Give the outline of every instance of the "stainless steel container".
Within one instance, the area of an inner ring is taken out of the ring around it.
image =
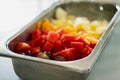
[[[0,55],[3,56],[8,57],[12,57],[13,66],[16,73],[21,79],[26,80],[86,80],[87,77],[91,71],[96,61],[102,50],[107,42],[108,38],[109,37],[117,22],[117,17],[118,17],[120,13],[119,9],[119,5],[118,5],[114,3],[107,2],[89,1],[72,1],[68,0],[70,1],[59,1],[54,4],[50,8],[46,10],[35,18],[35,19],[26,25],[25,26],[24,28],[15,34],[11,34],[4,39],[0,42],[1,46],[0,47]],[[105,19],[109,21],[109,26],[108,24],[107,29],[104,33],[100,39],[98,43],[94,49],[89,56],[85,57],[85,58],[73,61],[62,62],[60,61],[56,61],[44,59],[28,56],[18,54],[13,52],[12,49],[14,49],[14,47],[12,45],[14,41],[26,41],[30,32],[32,32],[35,27],[37,21],[46,18],[46,17],[50,19],[51,18],[54,16],[54,12],[57,7],[61,7],[65,9],[68,13],[78,16],[84,16],[91,20],[94,20]]]

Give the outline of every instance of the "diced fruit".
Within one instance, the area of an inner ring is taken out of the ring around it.
[[[86,36],[88,37],[85,37],[85,39],[94,44],[97,44],[98,41],[99,40],[91,37]]]
[[[42,38],[41,41],[41,47],[43,47],[47,40],[47,35],[42,35],[41,38]]]
[[[49,33],[47,31],[43,30],[41,30],[41,34],[43,35],[47,35]]]
[[[52,20],[53,23],[56,27],[57,25],[56,30],[62,29],[61,28],[67,25],[65,24],[67,23],[66,20]]]
[[[64,34],[64,29],[59,29],[57,32],[60,36]]]
[[[16,48],[17,52],[24,52],[28,50],[31,50],[31,48],[29,44],[24,42],[18,42]]]
[[[41,58],[56,60],[63,61],[70,61],[79,59],[83,58],[87,56],[91,53],[95,46],[98,42],[99,39],[102,34],[106,29],[107,24],[108,24],[106,20],[102,21],[96,21],[98,20],[93,21],[89,21],[87,18],[83,17],[76,17],[72,15],[67,15],[66,11],[65,11],[61,8],[58,7],[55,12],[57,15],[55,13],[54,19],[51,19],[52,22],[50,22],[47,18],[42,21],[38,21],[36,24],[36,28],[30,35],[29,34],[27,39],[26,37],[27,42],[18,42],[10,44],[11,45],[16,47],[10,47],[12,48],[11,50],[20,53],[18,54],[23,54],[31,56],[33,56]],[[61,15],[58,15],[59,14]],[[13,50],[14,49],[16,50]]]
[[[54,26],[50,23],[48,19],[44,19],[42,22],[41,26],[41,30],[47,31],[47,32],[52,30],[53,32],[54,30]]]
[[[31,50],[26,50],[23,52],[20,53],[26,55],[31,56]]]
[[[76,37],[73,35],[68,34],[64,34],[62,35],[60,40],[61,40],[64,46],[64,47],[69,48],[70,48],[70,42],[74,41]]]
[[[96,44],[94,43],[90,43],[90,47],[93,49],[94,48]]]
[[[79,38],[78,36],[75,40],[75,41],[82,42],[88,45],[90,45],[90,42],[84,38],[80,36]]]
[[[65,20],[67,16],[67,12],[63,9],[59,7],[59,8],[56,9],[55,13],[56,13],[55,17],[59,20],[60,19],[61,20]]]
[[[36,57],[40,58],[49,59],[49,56],[45,53],[41,53],[43,52],[39,53],[38,53]]]
[[[35,40],[32,40],[27,43],[32,47],[35,46]]]
[[[66,60],[68,61],[75,60],[77,59],[76,54],[76,49],[74,48],[69,48],[55,53],[53,53],[54,60],[55,59],[61,56],[62,57]]]
[[[75,60],[76,58],[76,54],[75,56],[76,52],[76,49],[74,48],[67,48],[69,49],[62,50],[61,53],[64,58],[68,61]]]
[[[65,27],[63,28],[65,33],[76,32],[77,32],[77,29],[72,27],[66,26],[68,27]]]
[[[59,51],[63,49],[62,41],[61,40],[57,40],[55,43],[55,47],[54,52],[55,52]]]
[[[41,52],[41,48],[39,47],[32,47],[31,51],[31,55],[34,55],[32,56],[39,54],[37,53]]]
[[[79,59],[83,58],[82,57],[81,58],[82,54],[81,52],[76,52],[76,60]]]
[[[91,53],[92,49],[92,48],[87,45],[85,45],[83,49],[80,51],[84,54],[82,54],[82,58],[86,57],[87,56]]]
[[[53,43],[56,43],[54,42],[60,38],[60,36],[57,32],[51,31],[50,31],[47,36],[47,40]]]
[[[28,42],[28,43],[31,47],[40,46],[41,46],[41,44],[42,38],[40,37],[38,38],[37,38]]]
[[[41,33],[39,29],[35,29],[31,34],[33,40],[34,39],[39,38],[41,35]]]
[[[74,47],[78,49],[82,49],[84,45],[84,43],[82,42],[71,42],[71,47]]]
[[[41,29],[41,23],[42,25],[41,21],[38,21],[36,24],[36,28],[39,29]]]
[[[16,50],[18,42],[14,41],[15,42],[10,42],[9,47],[10,45],[9,49],[12,51],[16,52],[18,50]]]
[[[73,35],[68,34],[64,34],[61,36],[61,40],[64,42],[69,42],[74,41],[76,37]]]
[[[53,50],[54,46],[54,44],[48,41],[44,44],[44,45],[42,50],[47,52],[51,52]]]

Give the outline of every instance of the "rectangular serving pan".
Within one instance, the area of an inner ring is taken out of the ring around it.
[[[105,45],[112,31],[117,23],[117,17],[118,17],[120,13],[119,9],[119,5],[118,5],[114,3],[105,2],[89,1],[72,1],[68,0],[70,1],[59,1],[54,4],[49,8],[36,17],[36,18],[26,25],[25,25],[23,29],[19,30],[20,31],[14,34],[11,34],[5,38],[0,42],[1,46],[0,47],[0,55],[6,57],[11,57],[13,63],[14,69],[16,73],[21,79],[26,80],[86,80],[94,65],[97,59]],[[98,43],[90,55],[85,58],[73,61],[62,62],[38,58],[24,55],[22,55],[15,53],[12,51],[14,48],[12,45],[14,41],[26,41],[28,38],[30,33],[35,29],[36,23],[38,21],[43,19],[47,17],[47,18],[52,19],[50,18],[54,17],[54,12],[57,7],[61,7],[65,9],[68,13],[78,16],[84,16],[88,18],[90,20],[98,20],[105,19],[109,21],[109,26],[108,24],[107,29],[104,33],[100,39]],[[100,8],[102,7],[103,9],[101,10]]]

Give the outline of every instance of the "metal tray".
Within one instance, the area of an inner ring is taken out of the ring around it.
[[[86,80],[87,77],[91,71],[97,59],[105,45],[106,44],[109,37],[117,22],[117,18],[119,15],[120,14],[119,7],[117,4],[105,2],[89,1],[58,1],[49,8],[36,17],[36,18],[26,25],[25,24],[24,28],[15,34],[12,34],[10,35],[6,38],[1,41],[3,42],[0,42],[1,45],[0,50],[0,54],[1,56],[10,57],[12,58],[14,69],[16,73],[21,79],[26,80]],[[14,41],[25,41],[27,40],[30,33],[31,32],[35,29],[36,22],[43,19],[47,17],[47,18],[52,19],[50,18],[54,17],[54,12],[57,7],[61,7],[63,8],[69,13],[73,15],[80,16],[84,16],[88,18],[90,20],[96,20],[105,19],[109,21],[109,26],[108,24],[107,29],[101,37],[98,43],[94,49],[89,56],[85,57],[85,58],[73,61],[69,61],[65,62],[49,60],[45,59],[28,56],[18,54],[13,52],[12,49],[14,49],[14,47],[12,45]],[[102,10],[100,9],[103,8]]]

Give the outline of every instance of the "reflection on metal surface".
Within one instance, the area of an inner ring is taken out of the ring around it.
[[[100,5],[99,7],[100,11],[103,11],[104,9],[104,7]]]

